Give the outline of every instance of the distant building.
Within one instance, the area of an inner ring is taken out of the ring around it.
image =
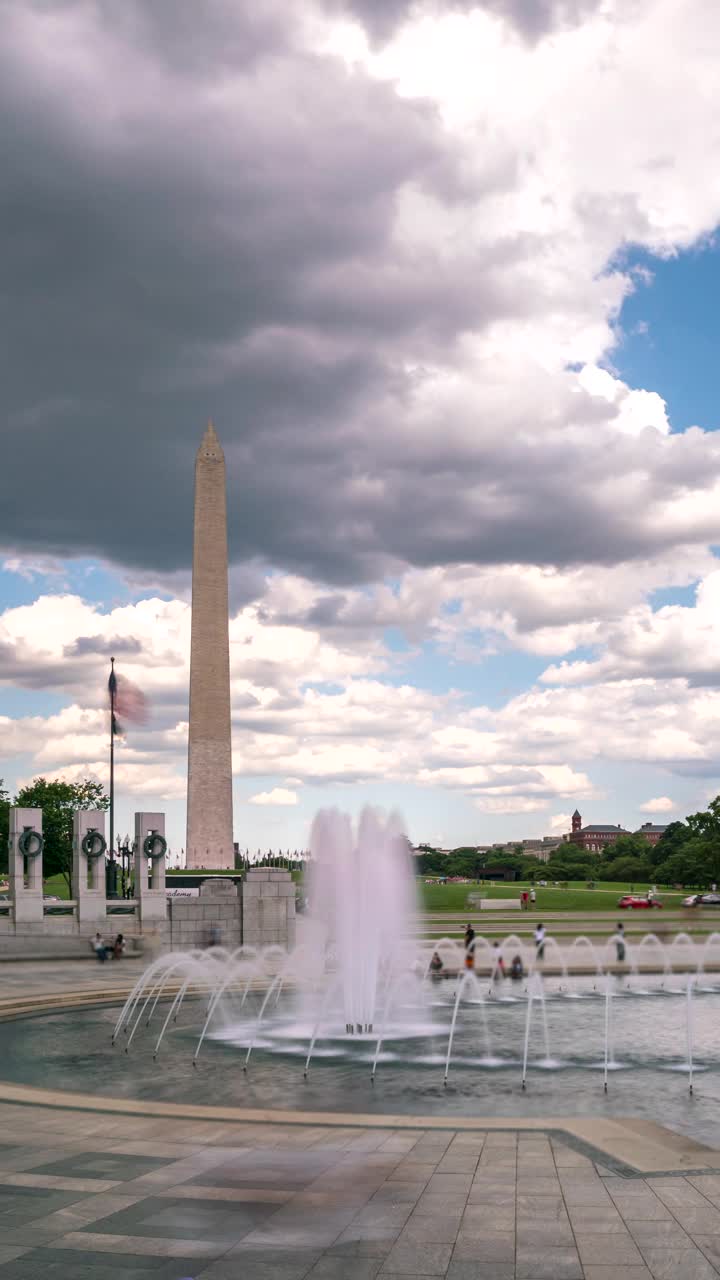
[[[654,845],[658,843],[664,833],[667,829],[667,825],[659,825],[648,822],[643,824],[635,834],[642,835],[650,843]]]
[[[518,843],[522,849],[523,855],[533,857],[545,862],[549,857],[549,851],[543,849],[542,839],[524,839]]]
[[[554,836],[546,836],[541,838],[524,839],[520,842],[524,855],[534,857],[543,862],[548,862],[552,854],[563,842],[562,837]]]
[[[620,836],[634,834],[643,836],[650,844],[656,844],[666,829],[665,826],[648,823],[644,824],[637,832],[632,833],[618,825],[606,824],[596,824],[582,825],[582,818],[577,808],[572,816],[572,830],[569,836],[569,841],[588,852],[601,853]]]
[[[582,825],[582,818],[577,808],[572,816],[572,830],[570,834],[570,841],[587,852],[602,852],[621,835],[631,834],[619,825],[605,824],[598,824]]]

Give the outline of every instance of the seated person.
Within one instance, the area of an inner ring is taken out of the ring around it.
[[[112,952],[114,958],[117,959],[122,958],[125,950],[125,941],[123,936],[120,932],[117,936],[113,945]]]
[[[105,945],[104,940],[98,931],[90,944],[96,955],[98,962],[103,963],[107,960],[108,956],[113,955],[113,948]]]
[[[439,975],[443,969],[443,963],[442,959],[437,951],[434,951],[429,967],[431,975]]]
[[[510,977],[515,980],[522,979],[524,975],[524,969],[522,959],[520,955],[516,955],[511,962],[510,971]]]

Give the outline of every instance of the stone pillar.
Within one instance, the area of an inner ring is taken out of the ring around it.
[[[167,917],[167,904],[165,880],[165,856],[152,857],[149,851],[145,849],[146,842],[151,841],[153,837],[159,837],[164,845],[165,833],[165,813],[135,813],[134,894],[139,904],[139,917],[142,928],[149,922],[165,922]]]
[[[263,946],[275,944],[291,949],[295,943],[295,887],[289,872],[281,869],[251,868],[247,873],[243,886],[243,929],[242,940],[244,945]]]
[[[43,865],[42,852],[26,857],[19,846],[25,831],[33,831],[42,837],[42,810],[38,808],[21,808],[11,807],[9,823],[9,888],[15,924],[43,924]]]
[[[73,859],[72,876],[73,896],[77,903],[77,918],[80,926],[91,925],[102,931],[101,926],[105,926],[106,914],[105,853],[106,846],[105,833],[105,813],[99,810],[74,811],[73,818]],[[92,848],[88,855],[83,851],[82,844],[86,837],[90,837],[90,841],[97,852],[94,857]],[[97,837],[92,840],[93,831]]]

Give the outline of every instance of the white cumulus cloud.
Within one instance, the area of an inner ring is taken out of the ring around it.
[[[290,806],[298,804],[298,796],[296,792],[286,788],[276,787],[269,791],[261,792],[249,798],[249,803],[257,805],[278,806]]]
[[[659,814],[671,812],[677,808],[675,803],[670,797],[662,796],[646,801],[638,806],[640,811],[649,814]]]

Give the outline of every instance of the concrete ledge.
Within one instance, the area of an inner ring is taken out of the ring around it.
[[[506,899],[492,898],[482,898],[478,895],[470,895],[470,898],[474,899],[471,904],[476,910],[484,911],[491,910],[503,911],[514,910],[521,910],[522,904],[519,898]]]
[[[20,941],[11,938],[7,944],[0,945],[0,964],[5,963],[75,961],[98,963],[91,948],[92,933],[88,927],[87,935],[80,935],[75,931],[73,935],[49,937],[40,936],[31,940],[24,938]],[[144,939],[135,934],[123,934],[126,946],[122,962],[142,958],[145,953]],[[98,928],[109,946],[112,939],[122,929],[104,930],[100,927],[103,922],[98,922]],[[117,963],[113,960],[106,963]]]
[[[627,1174],[645,1174],[695,1171],[706,1172],[720,1168],[720,1153],[651,1122],[628,1119],[551,1117],[436,1116],[268,1110],[105,1097],[0,1082],[0,1102],[97,1113],[222,1121],[226,1123],[373,1129],[477,1131],[553,1132],[589,1149],[600,1159],[605,1158],[622,1165]]]
[[[27,962],[56,964],[60,961],[69,961],[76,962],[85,961],[91,964],[98,964],[90,949],[76,953],[61,952],[55,953],[38,953],[34,954],[26,949],[21,953],[12,953],[0,952],[0,964],[22,964]],[[140,951],[129,951],[123,956],[122,963],[147,959],[147,955]],[[115,960],[105,962],[116,964]]]

